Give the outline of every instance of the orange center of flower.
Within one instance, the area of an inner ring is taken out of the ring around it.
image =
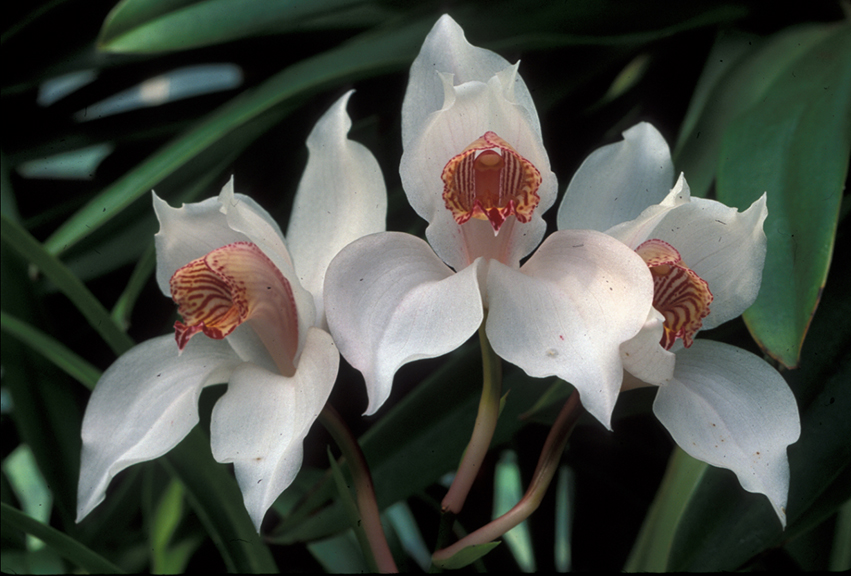
[[[664,316],[664,332],[660,343],[667,351],[671,348],[677,338],[681,338],[685,347],[690,347],[693,341],[693,337],[702,325],[702,321],[710,312],[709,306],[713,300],[708,283],[683,264],[680,254],[673,246],[661,240],[651,239],[640,245],[636,250],[650,268],[654,283],[653,307]]]
[[[459,225],[468,221],[471,217],[490,221],[496,234],[508,216],[514,214],[519,222],[529,222],[532,214],[541,199],[537,193],[542,180],[540,173],[533,164],[518,154],[508,143],[493,132],[487,132],[450,160],[444,168],[441,177],[444,183],[443,200]]]
[[[238,242],[214,250],[205,256],[192,261],[176,271],[169,282],[172,296],[184,321],[175,323],[175,336],[179,350],[183,350],[192,337],[200,332],[213,339],[222,339],[229,335],[242,323],[248,321],[265,346],[283,374],[290,375],[294,372],[294,359],[298,344],[298,322],[292,290],[289,282],[269,258],[254,243]]]

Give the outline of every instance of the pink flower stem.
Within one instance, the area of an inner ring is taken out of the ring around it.
[[[398,571],[388,545],[381,522],[370,471],[365,458],[356,439],[338,413],[331,405],[326,403],[318,418],[335,440],[351,470],[357,497],[357,505],[361,518],[362,526],[369,542],[370,550],[364,550],[365,555],[370,551],[380,573],[397,573]]]
[[[540,504],[549,485],[556,471],[567,441],[580,415],[581,407],[578,393],[574,391],[567,400],[548,435],[531,482],[523,498],[520,502],[505,514],[446,548],[436,551],[433,556],[433,562],[438,565],[466,547],[491,542],[519,524],[533,513]]]
[[[444,514],[448,512],[457,515],[461,510],[472,485],[490,446],[500,412],[501,382],[502,377],[500,360],[491,347],[485,332],[485,320],[479,330],[483,364],[483,388],[473,432],[452,484],[442,502],[442,510]]]

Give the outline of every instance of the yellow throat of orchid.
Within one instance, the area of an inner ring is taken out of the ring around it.
[[[496,234],[507,218],[513,214],[519,222],[528,222],[540,199],[537,192],[542,181],[541,174],[533,164],[518,154],[512,146],[493,132],[487,132],[446,163],[441,176],[444,183],[443,200],[459,225],[468,221],[471,217],[489,221]]]
[[[702,321],[710,312],[709,306],[713,300],[708,284],[693,271],[683,264],[680,254],[673,246],[659,239],[651,239],[641,244],[636,251],[646,262],[652,274],[654,285],[653,307],[664,316],[664,332],[660,343],[667,351],[671,348],[677,338],[681,338],[685,347],[690,347],[693,341],[693,336],[702,327]]]

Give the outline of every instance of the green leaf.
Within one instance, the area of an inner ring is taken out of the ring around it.
[[[675,166],[685,173],[693,196],[707,196],[716,174],[723,137],[727,129],[741,113],[762,101],[771,86],[783,73],[786,65],[823,38],[825,26],[811,25],[786,29],[766,40],[760,40],[752,36],[738,33],[724,33],[719,36],[708,57],[682,126],[673,155]]]
[[[74,539],[55,529],[33,519],[5,503],[0,503],[0,509],[2,509],[2,523],[12,529],[19,530],[38,538],[70,562],[91,573],[125,573],[121,569]]]
[[[563,573],[571,572],[572,566],[572,538],[575,504],[575,485],[574,472],[566,465],[560,465],[556,487],[556,496],[554,541],[554,560],[556,572]]]
[[[307,547],[309,551],[328,573],[349,574],[366,573],[371,570],[365,563],[361,549],[351,530],[346,530],[337,536],[308,543]]]
[[[224,466],[215,462],[211,454],[209,439],[196,427],[177,447],[167,454],[164,460],[168,469],[179,476],[186,489],[186,494],[191,506],[219,551],[229,571],[240,573],[270,573],[278,570],[270,551],[256,531],[243,504],[243,499],[235,480]]]
[[[797,366],[803,341],[819,299],[832,254],[839,207],[851,152],[851,25],[822,28],[821,39],[803,53],[784,58],[777,77],[760,101],[740,114],[727,130],[722,141],[717,187],[718,200],[745,209],[764,192],[768,190],[768,217],[764,225],[768,246],[761,291],[755,303],[743,316],[754,337],[770,355],[788,367]]]
[[[123,0],[111,11],[104,23],[98,43],[100,50],[115,52],[144,53],[183,50],[231,41],[236,39],[297,30],[308,19],[329,15],[355,5],[368,3],[361,0]]]
[[[69,349],[65,345],[28,324],[0,310],[0,325],[3,331],[31,347],[75,379],[91,390],[93,390],[101,374],[99,370]]]
[[[277,112],[259,126],[256,136],[289,113],[301,100],[330,86],[402,68],[412,61],[431,22],[427,20],[417,20],[406,24],[363,34],[336,48],[292,65],[252,90],[241,94],[208,116],[193,129],[162,147],[135,168],[110,185],[70,218],[44,244],[53,255],[62,252],[102,225],[144,193],[148,193],[156,184],[241,126],[254,120],[274,108]]]
[[[705,463],[691,457],[678,447],[674,448],[667,469],[624,568],[625,572],[665,572],[669,555],[678,524],[698,485],[709,466]]]
[[[406,502],[397,502],[385,510],[384,515],[395,531],[405,551],[414,559],[421,570],[427,571],[431,563],[431,556],[416,520],[410,508]]]
[[[840,509],[837,516],[834,541],[834,545],[831,554],[829,570],[838,572],[851,570],[851,500],[848,500]]]
[[[362,525],[362,521],[359,509],[351,492],[350,486],[340,467],[330,451],[330,447],[327,447],[327,451],[330,465],[338,494],[348,517],[349,524],[357,539],[366,562],[371,572],[379,572],[378,567],[365,531]]]
[[[505,450],[501,454],[494,473],[494,503],[492,519],[496,519],[511,510],[521,499],[524,493],[516,453],[512,450]],[[522,572],[531,573],[536,571],[535,555],[528,523],[523,521],[503,535],[503,539]]]
[[[440,568],[446,570],[460,569],[474,562],[489,552],[501,543],[497,541],[476,545],[466,547],[447,559],[435,562],[435,565]]]
[[[49,522],[52,509],[52,495],[38,467],[32,451],[26,444],[20,444],[3,460],[3,470],[24,512],[29,516],[40,522]],[[36,550],[44,545],[36,539],[27,543],[30,550]]]
[[[183,516],[183,502],[184,492],[182,484],[177,479],[172,479],[156,506],[150,528],[151,553],[152,561],[151,569],[153,573],[168,573],[181,572],[182,568],[173,566],[174,559],[171,557],[170,542]]]
[[[54,502],[62,520],[69,525],[73,523],[76,505],[76,489],[81,443],[80,432],[82,417],[77,395],[79,388],[74,384],[51,363],[34,353],[17,339],[4,336],[0,342],[3,361],[3,387],[11,395],[11,415],[22,441],[30,447],[37,460],[39,468],[54,496]],[[2,274],[2,310],[13,310],[21,317],[31,322],[37,308],[35,295],[27,276],[27,263],[5,243],[0,246]],[[4,224],[3,233],[8,228]]]
[[[25,259],[33,264],[49,278],[61,292],[66,295],[117,355],[129,350],[134,344],[131,338],[115,324],[108,312],[77,277],[70,272],[64,264],[51,254],[20,225],[2,214],[2,239]]]

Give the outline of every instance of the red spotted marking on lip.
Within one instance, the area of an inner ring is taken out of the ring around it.
[[[658,239],[651,239],[640,245],[635,251],[644,259],[650,269],[654,284],[653,307],[664,315],[664,331],[660,344],[668,351],[679,337],[686,348],[693,344],[693,336],[702,327],[702,321],[710,312],[710,304],[714,300],[707,282],[701,278],[684,264],[678,251],[670,244]]]
[[[441,177],[444,183],[443,200],[458,224],[463,224],[471,218],[488,220],[496,234],[509,216],[514,215],[519,222],[525,223],[530,221],[532,214],[540,201],[538,190],[542,181],[541,174],[535,166],[516,152],[513,147],[495,133],[489,131],[451,159],[444,168]]]

